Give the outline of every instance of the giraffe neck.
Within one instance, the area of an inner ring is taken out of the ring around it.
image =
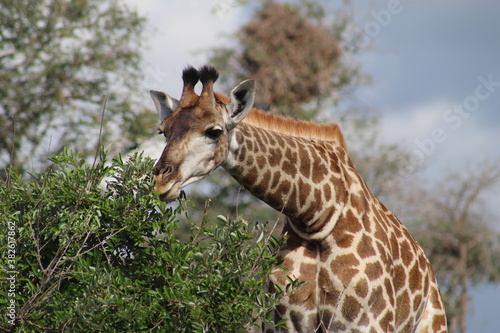
[[[353,168],[346,151],[340,142],[313,140],[287,135],[242,123],[233,130],[229,146],[229,155],[223,166],[236,180],[254,195],[290,218],[291,226],[298,235],[305,239],[323,239],[331,233],[349,198],[353,181],[347,174],[347,168]]]

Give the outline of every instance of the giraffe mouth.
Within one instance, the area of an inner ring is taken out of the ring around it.
[[[179,196],[181,187],[179,182],[175,182],[168,184],[160,184],[157,179],[156,182],[155,190],[158,194],[159,192],[160,200],[168,203],[174,200]]]

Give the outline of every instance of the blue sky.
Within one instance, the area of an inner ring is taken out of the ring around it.
[[[447,132],[448,139],[437,147],[429,162],[447,168],[465,161],[480,159],[485,156],[500,157],[498,146],[500,139],[500,63],[500,20],[496,16],[500,11],[500,2],[491,0],[471,1],[402,1],[400,6],[404,9],[398,14],[393,15],[390,22],[370,44],[373,51],[367,52],[362,59],[363,69],[373,76],[374,84],[362,91],[361,96],[371,105],[382,111],[385,117],[386,135],[388,139],[407,143],[410,149],[417,148],[415,141],[430,137],[432,130],[439,127]],[[460,125],[453,128],[445,116],[454,105],[463,105],[469,103],[474,112],[465,112]],[[494,90],[475,107],[473,103],[476,90],[483,78],[492,82]],[[387,2],[377,0],[365,21],[374,20],[372,13],[387,9]],[[418,120],[417,126],[403,126],[411,119]]]
[[[500,161],[500,0],[399,0],[374,1],[356,4],[356,27],[367,34],[369,41],[365,53],[358,59],[364,72],[372,76],[373,84],[359,90],[356,97],[382,113],[382,132],[385,140],[404,145],[417,156],[424,156],[428,177],[432,177],[475,161],[480,161],[487,157]],[[237,0],[183,0],[173,1],[149,0],[127,0],[150,20],[151,31],[144,54],[146,62],[143,85],[146,106],[152,107],[147,89],[161,89],[178,98],[182,87],[180,77],[182,69],[188,64],[199,66],[206,62],[205,54],[197,51],[229,42],[221,36],[231,33],[248,20],[249,11],[234,5]],[[469,332],[497,332],[495,321],[500,307],[500,287],[482,286],[473,291],[472,315],[468,321]],[[490,201],[492,208],[500,217],[500,192],[496,191]],[[151,147],[152,157],[159,154],[158,147]],[[434,146],[425,148],[429,140],[433,140]],[[157,144],[164,144],[160,137]]]

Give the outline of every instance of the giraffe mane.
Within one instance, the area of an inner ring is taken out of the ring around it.
[[[307,121],[297,120],[290,118],[269,113],[253,108],[249,114],[244,118],[243,122],[250,125],[283,134],[298,137],[314,140],[337,142],[347,150],[346,142],[338,124],[334,123],[319,124],[311,121]],[[225,104],[229,104],[229,98],[226,96],[218,93],[214,93],[217,100]]]

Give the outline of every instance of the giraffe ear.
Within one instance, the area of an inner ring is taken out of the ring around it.
[[[154,102],[155,107],[157,111],[161,121],[167,117],[174,112],[178,105],[179,101],[171,97],[167,94],[161,91],[150,90],[150,94]]]
[[[231,92],[230,97],[230,101],[227,107],[227,109],[231,123],[231,127],[234,128],[237,124],[243,120],[253,107],[255,95],[255,85],[254,80],[246,80],[237,85]]]

